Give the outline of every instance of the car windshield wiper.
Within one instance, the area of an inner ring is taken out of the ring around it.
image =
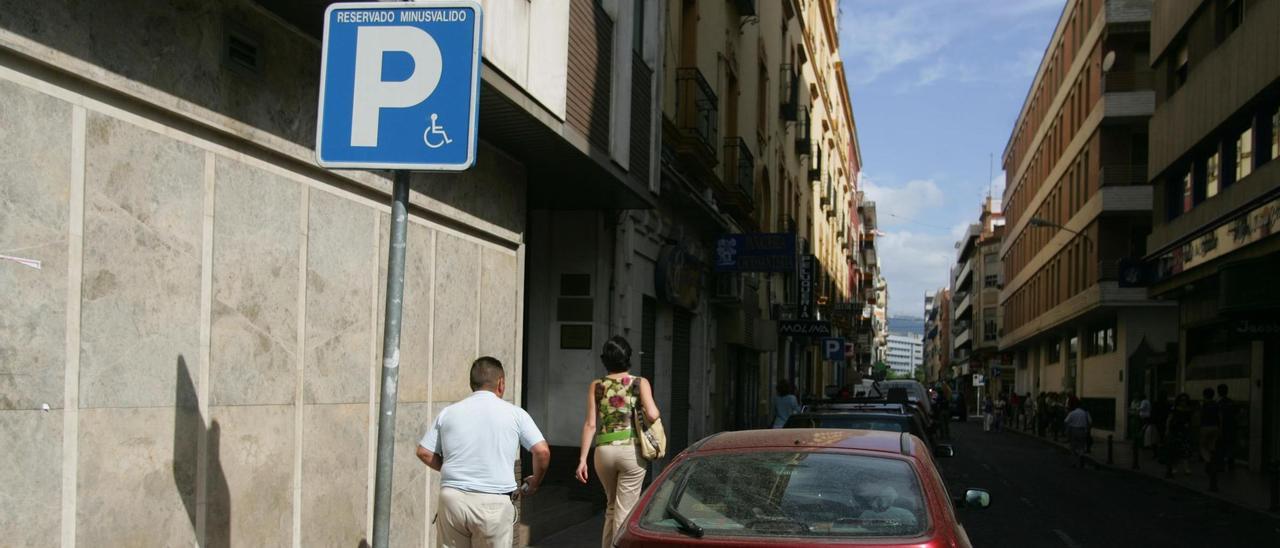
[[[683,494],[693,470],[692,464],[689,469],[681,478],[674,488],[672,495],[665,508],[665,513],[672,518],[676,520],[679,525],[678,530],[683,532],[694,538],[702,538],[704,534],[703,528],[681,513],[677,509],[678,503]]]

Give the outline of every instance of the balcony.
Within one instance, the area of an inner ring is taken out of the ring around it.
[[[1144,185],[1148,183],[1147,172],[1148,165],[1144,164],[1118,164],[1114,165],[1105,165],[1101,167],[1100,179],[1102,186]]]
[[[1117,71],[1107,72],[1103,74],[1104,93],[1145,91],[1154,89],[1154,70],[1130,70],[1128,71]]]
[[[820,182],[822,177],[822,151],[820,146],[814,146],[810,156],[808,175],[808,180],[811,182]]]
[[[737,7],[740,17],[757,16],[756,0],[735,0],[734,3]]]
[[[782,100],[780,107],[780,118],[785,121],[797,121],[799,112],[799,100],[800,80],[799,75],[792,64],[782,64],[780,68],[781,82],[780,96]]]
[[[677,152],[682,158],[705,171],[712,171],[717,164],[717,147],[719,143],[718,118],[718,98],[708,82],[697,68],[679,68],[677,72],[677,103],[676,124],[680,139],[676,146]]]
[[[748,217],[754,209],[754,157],[744,140],[739,137],[731,137],[724,140],[724,172],[723,183],[719,189],[719,201],[741,216]]]
[[[963,290],[968,289],[972,282],[973,260],[966,260],[959,272],[956,276],[954,285],[957,290]]]
[[[963,318],[967,314],[972,312],[972,295],[968,293],[957,293],[952,302],[958,302],[959,304],[955,309],[954,313],[956,318]]]
[[[798,155],[811,155],[813,151],[811,134],[812,136],[811,116],[810,112],[806,110],[799,113],[799,118],[796,129],[795,153]]]

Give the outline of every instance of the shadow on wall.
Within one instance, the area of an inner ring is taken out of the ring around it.
[[[184,357],[179,354],[176,365],[175,411],[173,441],[173,475],[176,487],[185,507],[192,529],[198,532],[200,516],[196,494],[200,438],[206,439],[208,460],[205,481],[205,531],[203,547],[230,547],[231,529],[231,510],[229,489],[220,459],[220,427],[217,421],[212,421],[206,431],[204,426],[206,422],[200,413],[197,393]]]

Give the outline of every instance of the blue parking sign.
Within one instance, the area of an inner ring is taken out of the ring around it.
[[[427,2],[376,3],[339,3],[328,6],[325,17],[316,146],[317,162],[324,167],[337,168],[461,171],[475,164],[478,91],[481,49],[482,9],[478,2],[467,0],[442,0]]]

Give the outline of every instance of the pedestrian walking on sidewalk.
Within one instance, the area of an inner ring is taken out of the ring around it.
[[[515,514],[514,502],[522,495],[534,495],[542,482],[550,461],[550,449],[542,434],[526,411],[503,400],[505,389],[505,376],[501,361],[491,357],[481,357],[473,362],[470,372],[471,396],[443,409],[418,446],[417,455],[427,466],[441,472],[441,486],[436,524],[438,547],[467,548],[474,546],[507,547],[512,545]],[[512,470],[521,446],[532,453],[534,473],[517,486]]]
[[[791,415],[800,412],[801,406],[794,393],[794,390],[790,381],[781,378],[776,385],[776,394],[772,400],[773,420],[771,424],[772,428],[783,428]]]
[[[950,440],[950,424],[952,420],[952,414],[951,410],[952,402],[952,391],[947,381],[940,384],[937,393],[937,399],[934,407],[935,419],[937,421],[940,434],[942,440]]]
[[[1167,420],[1165,449],[1166,453],[1166,478],[1172,478],[1177,465],[1181,462],[1184,475],[1190,475],[1189,459],[1193,456],[1190,430],[1193,416],[1189,395],[1181,393],[1176,398]]]
[[[1078,460],[1077,466],[1084,469],[1085,463],[1085,455],[1087,451],[1087,441],[1091,436],[1091,417],[1087,411],[1077,403],[1066,416],[1063,422],[1065,426],[1071,450]]]
[[[993,404],[993,422],[992,426],[995,431],[1002,431],[1008,407],[1004,396],[1000,395],[995,400]]]
[[[659,411],[653,398],[651,386],[646,379],[630,375],[632,348],[625,338],[616,335],[604,343],[601,360],[607,371],[607,375],[591,382],[588,389],[586,418],[583,425],[579,461],[576,472],[577,480],[585,484],[588,480],[587,460],[591,449],[595,448],[594,467],[605,491],[607,504],[601,542],[602,548],[609,548],[617,529],[621,527],[639,498],[645,475],[647,462],[639,453],[639,442],[633,420],[634,409],[639,405],[645,418],[651,423],[659,419]]]

